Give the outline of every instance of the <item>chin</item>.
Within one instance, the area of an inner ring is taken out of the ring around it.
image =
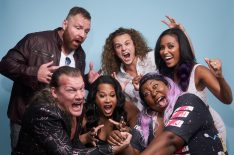
[[[111,117],[113,113],[107,113],[109,114],[105,113],[103,114],[107,117]]]
[[[82,111],[78,111],[74,112],[70,112],[72,116],[79,117],[82,113]]]

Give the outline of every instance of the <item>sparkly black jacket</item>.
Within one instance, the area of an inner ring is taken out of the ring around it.
[[[79,137],[81,126],[81,118],[77,118],[77,127],[74,138],[70,140],[71,132],[71,123],[70,116],[64,111],[60,109],[50,96],[48,90],[44,89],[37,95],[39,96],[34,97],[33,101],[30,105],[26,110],[23,118],[21,132],[20,130],[19,140],[16,148],[13,152],[14,155],[70,155],[74,154],[79,155],[112,155],[112,150],[109,144],[102,145],[97,145],[97,147],[91,148],[87,148],[80,142]]]

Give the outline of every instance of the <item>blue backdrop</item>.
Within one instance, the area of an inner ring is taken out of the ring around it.
[[[47,1],[27,0],[0,0],[0,17],[1,21],[0,38],[0,58],[2,58],[10,48],[14,46],[22,37],[31,32],[53,29],[61,25],[63,20],[66,16],[70,8],[76,5],[81,6],[89,10],[92,16],[92,28],[86,41],[83,46],[87,54],[87,63],[94,62],[96,71],[100,68],[100,58],[103,45],[109,33],[120,27],[130,27],[139,30],[146,38],[150,47],[154,48],[156,40],[161,32],[167,28],[161,21],[165,15],[169,15],[175,18],[184,25],[192,40],[197,58],[198,62],[206,65],[204,61],[204,57],[215,58],[220,58],[223,63],[223,69],[224,75],[234,91],[234,73],[232,68],[234,65],[233,59],[234,55],[232,44],[234,43],[232,38],[234,35],[234,1],[230,0],[198,0],[194,1],[182,0],[118,0],[100,0],[96,1],[92,0],[51,0]],[[9,123],[6,113],[12,85],[12,81],[0,75],[0,155],[10,155]],[[224,105],[210,94],[209,99],[210,105],[220,113],[227,127],[227,139],[229,154],[234,154],[234,123],[233,119],[234,105]]]

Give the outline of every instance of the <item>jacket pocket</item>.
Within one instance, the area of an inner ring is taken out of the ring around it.
[[[34,54],[42,56],[47,58],[51,58],[51,60],[54,56],[54,54],[45,52],[46,51],[39,50],[35,49],[37,50],[33,50],[33,52]]]

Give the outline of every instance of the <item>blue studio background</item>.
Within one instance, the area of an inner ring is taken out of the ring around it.
[[[97,71],[100,67],[100,57],[105,40],[110,33],[120,27],[130,27],[140,31],[146,38],[150,47],[154,48],[157,39],[161,32],[168,28],[160,21],[165,19],[165,15],[169,15],[173,17],[178,21],[184,25],[192,40],[198,62],[206,65],[204,61],[204,57],[215,58],[221,59],[223,63],[223,74],[234,92],[234,74],[233,69],[234,63],[233,59],[234,55],[233,47],[234,23],[234,1],[230,0],[198,0],[194,1],[182,0],[118,0],[100,0],[96,1],[92,0],[51,0],[47,1],[27,0],[0,0],[0,17],[1,21],[0,38],[0,59],[23,37],[28,33],[33,32],[53,29],[61,25],[63,20],[66,16],[70,8],[77,5],[85,8],[91,13],[92,19],[92,25],[91,30],[83,46],[87,55],[87,65],[91,60],[94,64]],[[10,155],[9,121],[6,115],[12,84],[12,81],[0,75],[0,155]],[[209,102],[212,107],[218,111],[224,120],[227,130],[227,142],[229,154],[234,154],[234,122],[233,118],[234,108],[234,104],[230,105],[224,105],[210,94],[209,98]],[[86,70],[88,72],[88,64]]]

